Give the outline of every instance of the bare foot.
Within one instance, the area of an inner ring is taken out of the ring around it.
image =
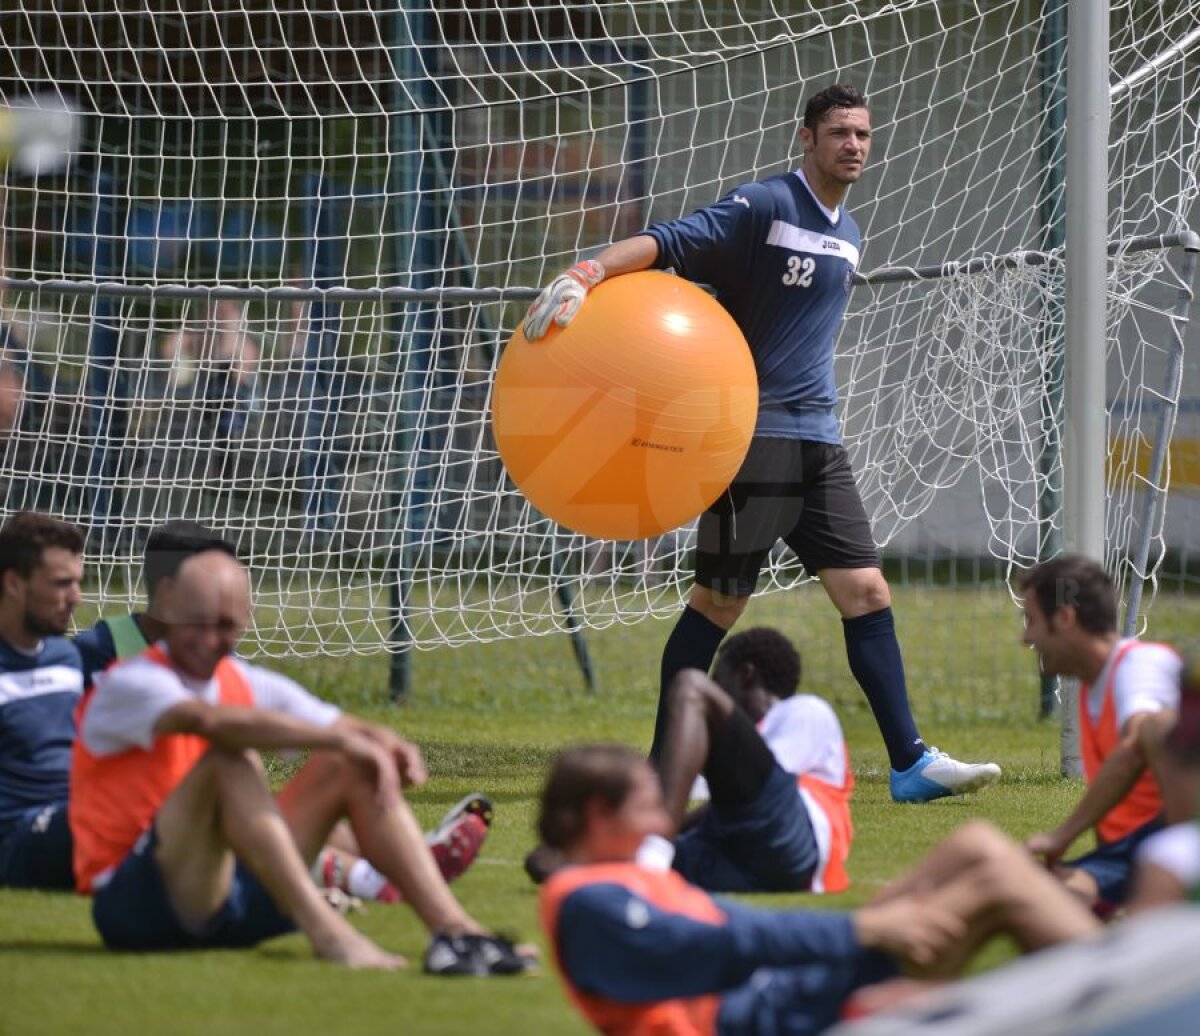
[[[403,956],[387,953],[366,937],[355,931],[351,936],[337,939],[325,948],[314,946],[317,956],[321,959],[355,969],[398,970],[407,967],[408,962]]]

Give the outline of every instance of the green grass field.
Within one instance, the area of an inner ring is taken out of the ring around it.
[[[84,900],[69,896],[0,891],[0,1034],[47,1033],[255,1033],[384,1033],[388,1034],[571,1033],[588,1031],[570,1010],[551,966],[540,977],[511,980],[434,980],[419,974],[424,932],[403,907],[373,906],[356,922],[387,948],[407,954],[414,967],[398,975],[350,973],[314,962],[303,938],[293,935],[244,952],[129,955],[101,950]],[[498,804],[495,825],[478,862],[454,888],[471,911],[487,924],[538,940],[535,893],[519,864],[530,844],[539,781],[556,748],[573,740],[617,739],[643,746],[648,743],[654,710],[654,676],[666,624],[646,623],[596,634],[590,639],[600,672],[644,672],[644,679],[606,680],[596,695],[582,694],[565,644],[531,646],[519,641],[417,658],[417,689],[407,707],[381,706],[388,662],[383,656],[280,665],[320,693],[395,726],[422,745],[434,778],[411,798],[423,823],[432,824],[448,805],[470,790],[486,790]],[[814,900],[796,896],[754,897],[774,906],[800,903],[822,909],[855,906],[968,817],[987,817],[1017,838],[1055,823],[1069,808],[1082,786],[1058,776],[1058,726],[1035,721],[1036,689],[1032,659],[1017,646],[1020,619],[1011,606],[983,607],[972,592],[925,591],[899,595],[897,611],[910,668],[914,704],[927,739],[961,757],[995,759],[1006,769],[1003,783],[976,796],[913,807],[894,806],[887,797],[886,760],[874,726],[842,666],[811,664],[812,644],[828,634],[827,605],[771,597],[755,603],[749,621],[778,622],[806,646],[806,689],[830,696],[843,716],[858,782],[854,806],[857,835],[851,860],[852,890],[843,896]],[[975,639],[1021,668],[1022,680],[997,680],[991,656],[970,676],[988,695],[980,708],[939,708],[939,698],[963,701],[961,680],[948,687],[944,670],[918,660],[940,657],[947,629],[968,613],[978,617]],[[1190,634],[1200,627],[1198,602],[1183,600],[1155,609],[1158,637]],[[1002,945],[985,953],[982,967],[1001,961],[1012,951]]]

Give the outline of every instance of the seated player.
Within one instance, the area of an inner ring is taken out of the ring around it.
[[[11,517],[0,530],[0,886],[67,890],[73,887],[71,838],[67,818],[69,764],[74,733],[73,713],[83,688],[79,654],[64,636],[79,600],[84,538],[77,528],[40,513],[22,512]]]
[[[713,680],[698,670],[683,670],[673,681],[665,714],[663,746],[656,764],[676,839],[650,838],[641,850],[640,861],[646,866],[672,866],[688,880],[709,891],[792,891],[841,892],[849,886],[846,864],[853,835],[849,804],[854,782],[840,725],[830,705],[813,695],[796,695],[802,665],[794,646],[781,633],[761,626],[730,637],[718,652]],[[541,845],[526,858],[526,871],[539,883],[562,861],[560,855]],[[688,814],[689,797],[712,800]]]
[[[426,779],[420,752],[388,729],[355,718],[319,701],[287,678],[236,659],[233,653],[250,620],[250,585],[245,567],[224,552],[209,549],[182,562],[166,596],[166,636],[146,651],[99,674],[78,709],[70,794],[77,888],[94,896],[93,917],[106,946],[133,950],[249,946],[297,926],[308,937],[318,957],[352,966],[389,969],[403,965],[330,910],[307,872],[337,822],[346,817],[366,858],[393,883],[434,936],[423,961],[429,973],[491,975],[523,973],[533,967],[533,955],[486,931],[456,900],[439,873],[400,788]],[[308,761],[275,799],[270,793],[257,749],[312,749]]]
[[[1170,646],[1119,637],[1116,629],[1117,605],[1114,587],[1101,565],[1082,556],[1064,555],[1033,567],[1023,579],[1025,623],[1024,642],[1037,650],[1044,674],[1078,677],[1082,756],[1088,788],[1076,807],[1056,829],[1029,837],[1027,847],[1044,860],[1075,894],[1104,915],[1126,902],[1138,845],[1163,826],[1163,801],[1154,772],[1161,764],[1163,738],[1175,721],[1179,695],[1180,659]],[[1061,859],[1077,837],[1094,828],[1098,848],[1068,862]]]
[[[686,670],[675,679],[668,706],[666,735],[658,769],[667,809],[677,831],[673,865],[687,880],[711,891],[792,891],[841,892],[849,886],[846,864],[853,835],[849,804],[853,781],[841,727],[830,705],[814,695],[796,695],[801,669],[799,654],[785,636],[772,629],[755,628],[729,638],[718,652],[713,681],[698,670]],[[686,814],[689,795],[712,800],[691,815]]]
[[[1146,839],[1139,848],[1132,892],[1127,907],[1130,914],[1169,904],[1197,899],[1200,894],[1200,823],[1196,811],[1200,782],[1200,662],[1194,661],[1181,669],[1179,719],[1165,740],[1164,794],[1170,826]]]
[[[867,990],[878,1007],[897,994],[868,988],[904,974],[932,978],[953,976],[990,935],[1007,931],[1026,952],[1097,931],[1097,920],[1017,845],[983,822],[972,822],[947,838],[911,872],[864,907],[851,913],[757,910],[738,903],[716,901],[672,871],[648,871],[634,861],[644,838],[671,830],[655,772],[632,749],[611,744],[568,748],[553,765],[542,794],[539,830],[545,843],[563,852],[568,862],[542,886],[541,919],[574,1004],[600,1030],[609,1034],[710,1034],[787,1033],[791,1036],[822,1032],[846,1011],[858,990]]]
[[[148,535],[144,549],[142,577],[147,596],[146,611],[104,618],[74,639],[83,661],[85,686],[90,686],[95,674],[106,670],[113,662],[137,656],[166,635],[165,602],[171,584],[185,559],[211,550],[236,558],[236,548],[213,529],[193,521],[174,520],[157,527]],[[444,878],[450,882],[463,874],[475,860],[487,836],[493,813],[492,801],[480,793],[472,793],[454,806],[425,838]],[[364,859],[347,824],[336,826],[327,844],[314,863],[313,876],[320,886],[356,898],[391,903],[402,899],[398,889]]]

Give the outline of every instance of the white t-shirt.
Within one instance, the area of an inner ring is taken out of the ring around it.
[[[807,694],[798,694],[778,701],[765,715],[757,728],[779,764],[784,770],[797,776],[809,774],[839,788],[846,780],[846,756],[843,732],[835,712],[823,698]],[[701,775],[692,788],[692,798],[706,800],[710,797],[706,782]]]
[[[1138,850],[1138,862],[1154,864],[1173,875],[1185,888],[1189,889],[1200,883],[1200,826],[1195,823],[1180,823],[1168,827],[1145,840]]]
[[[1166,645],[1137,641],[1124,655],[1113,674],[1112,664],[1124,645],[1131,642],[1127,639],[1118,641],[1095,682],[1089,687],[1088,710],[1093,722],[1098,721],[1101,713],[1105,686],[1112,674],[1112,689],[1117,729],[1122,730],[1129,718],[1136,714],[1178,708],[1181,661],[1177,653]]]
[[[154,728],[162,714],[180,702],[197,698],[215,704],[219,701],[217,679],[199,680],[186,676],[139,655],[95,676],[94,696],[86,712],[79,735],[87,749],[95,756],[113,755],[133,747],[149,749],[155,740]],[[324,728],[334,723],[342,713],[338,708],[317,698],[288,677],[234,658],[234,662],[251,687],[257,709],[279,712]]]

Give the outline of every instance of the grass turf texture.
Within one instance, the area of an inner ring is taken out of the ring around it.
[[[431,979],[419,972],[426,935],[407,908],[372,905],[354,922],[386,948],[408,955],[412,968],[396,975],[354,973],[315,962],[303,937],[290,935],[249,951],[139,955],[107,953],[99,947],[86,902],[73,896],[0,891],[0,1033],[252,1033],[256,1036],[318,1032],[395,1034],[580,1033],[589,1031],[571,1009],[548,960],[540,978],[508,980]],[[638,671],[642,678],[605,682],[597,695],[580,694],[566,644],[557,642],[553,655],[526,640],[417,657],[418,690],[402,710],[381,705],[388,661],[381,656],[279,665],[319,693],[398,729],[422,745],[433,779],[410,797],[419,818],[428,827],[463,793],[487,790],[498,806],[493,830],[477,864],[453,887],[471,912],[491,926],[542,942],[536,921],[536,896],[519,863],[530,845],[540,779],[556,748],[572,740],[615,739],[646,746],[653,721],[657,658],[669,624],[654,622],[588,635],[600,672]],[[1027,675],[987,687],[994,662],[972,676],[987,697],[983,708],[946,709],[946,674],[938,665],[909,665],[914,706],[926,737],[963,759],[996,759],[1006,769],[1002,783],[977,795],[920,806],[895,806],[888,799],[886,759],[870,716],[842,666],[809,664],[804,689],[829,696],[843,717],[858,783],[854,806],[857,835],[851,859],[852,890],[839,897],[764,896],[750,898],[772,906],[853,907],[917,859],[945,834],[970,817],[986,817],[1017,838],[1049,827],[1067,813],[1082,785],[1058,776],[1058,725],[1035,722],[1036,684],[1032,659],[1017,646],[1020,620],[1012,605],[992,609],[974,636]],[[896,600],[902,642],[909,658],[938,657],[946,627],[965,611],[980,615],[975,593],[923,591]],[[837,622],[814,592],[756,600],[745,622],[776,622],[801,642],[806,659],[831,653]],[[1154,609],[1150,634],[1167,638],[1198,629],[1198,602],[1180,599]],[[1012,949],[998,944],[984,954],[981,967],[1003,961]]]

